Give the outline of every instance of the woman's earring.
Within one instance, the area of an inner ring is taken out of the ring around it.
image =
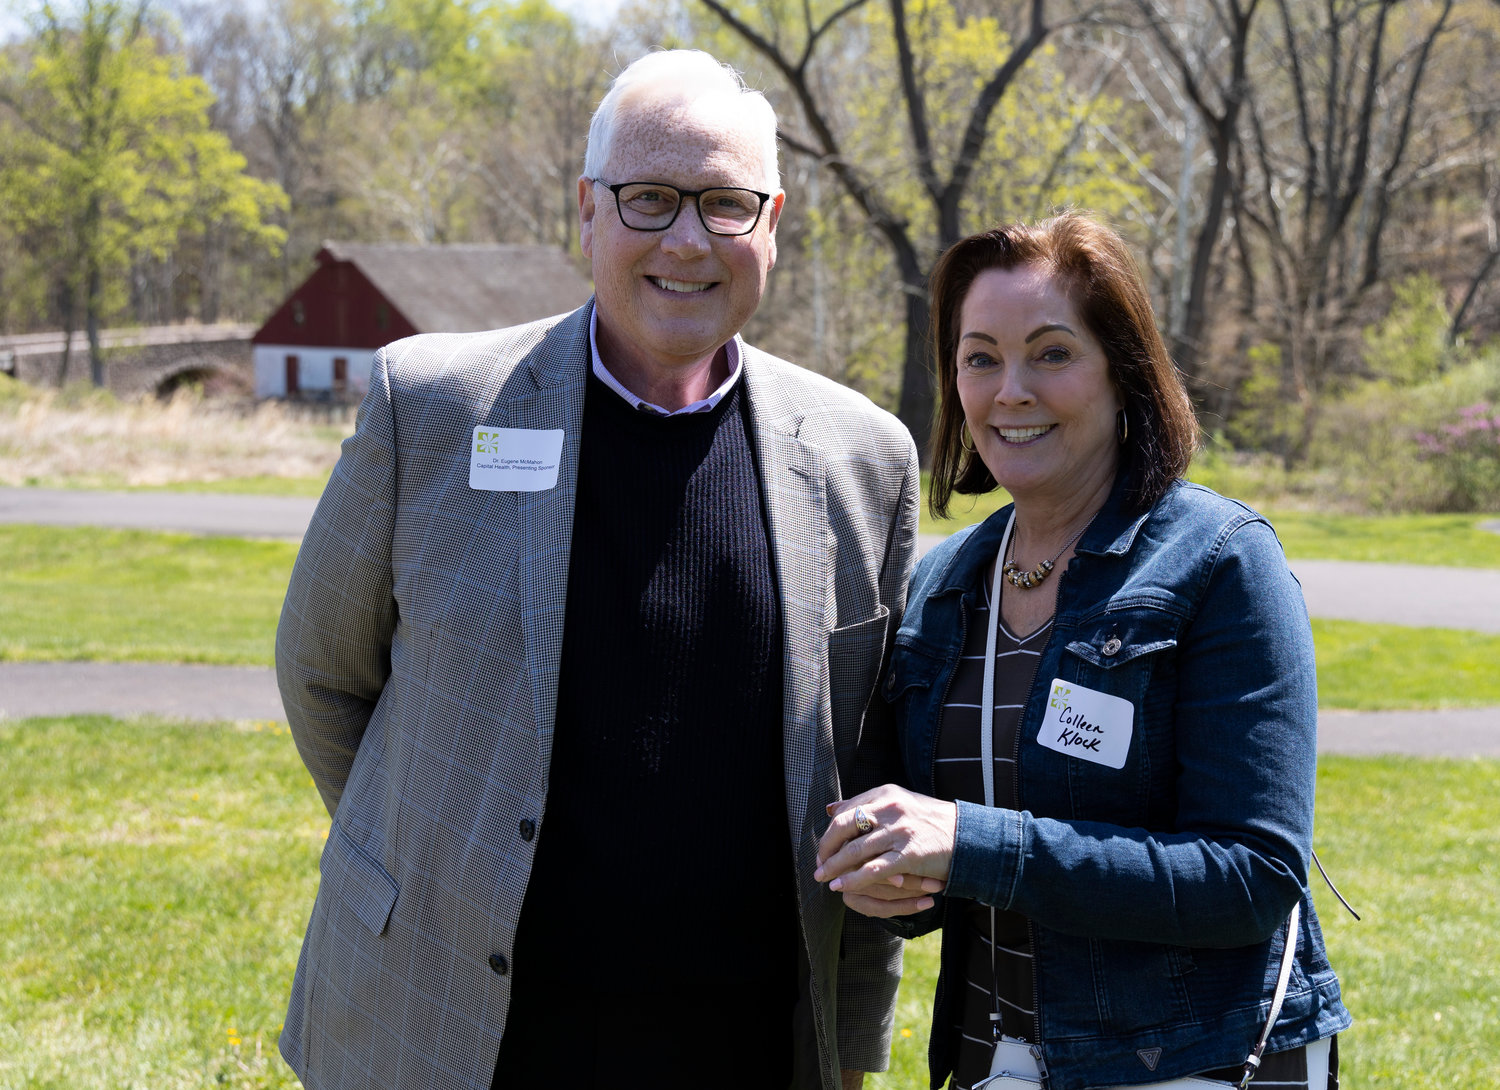
[[[1118,410],[1116,420],[1118,441],[1120,445],[1124,445],[1127,441],[1129,432],[1128,419],[1125,410],[1122,408]]]
[[[972,454],[978,452],[965,421],[961,425],[960,446],[966,451]]]

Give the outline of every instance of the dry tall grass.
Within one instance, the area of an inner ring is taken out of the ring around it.
[[[278,404],[207,401],[195,392],[181,392],[165,402],[150,398],[123,402],[106,393],[84,390],[51,390],[28,387],[0,375],[0,485],[96,487],[153,486],[253,478],[326,479],[338,455],[339,443],[353,429],[353,418],[331,422],[308,420]]]

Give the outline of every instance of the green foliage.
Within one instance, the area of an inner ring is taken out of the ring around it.
[[[0,412],[13,411],[34,398],[34,393],[30,387],[24,383],[7,375],[0,375]]]
[[[1229,494],[1253,494],[1273,503],[1285,498],[1336,509],[1381,512],[1500,511],[1500,389],[1500,342],[1481,349],[1446,343],[1450,320],[1439,283],[1423,274],[1398,284],[1387,316],[1364,330],[1366,378],[1346,376],[1311,399],[1292,385],[1276,346],[1259,344],[1248,351],[1250,370],[1240,386],[1234,413],[1200,459],[1194,475]],[[1293,467],[1288,464],[1305,436],[1305,456]],[[1256,453],[1283,459],[1279,473]]]
[[[0,660],[164,661],[272,665],[275,627],[297,549],[292,543],[142,532],[0,524],[0,594],[5,622],[0,627]]]
[[[1398,386],[1409,386],[1433,379],[1444,369],[1450,355],[1447,334],[1451,322],[1442,286],[1431,275],[1422,273],[1394,285],[1394,301],[1384,320],[1363,329],[1364,362],[1371,374]]]
[[[1500,344],[1467,362],[1455,362],[1439,375],[1417,385],[1397,386],[1381,380],[1363,383],[1322,410],[1308,457],[1313,468],[1330,473],[1340,493],[1361,498],[1368,509],[1379,511],[1500,511],[1500,439],[1493,428],[1480,425],[1494,416],[1477,407],[1500,402]]]
[[[1490,402],[1477,402],[1459,410],[1456,416],[1444,421],[1435,432],[1419,432],[1415,438],[1427,461],[1434,466],[1447,489],[1444,509],[1466,511],[1500,506],[1500,413]]]
[[[888,4],[851,5],[813,52],[808,69],[811,89],[847,163],[912,248],[919,273],[941,248],[955,240],[939,221],[937,191],[970,159],[973,167],[958,205],[960,236],[1011,220],[1039,218],[1062,206],[1084,207],[1126,223],[1147,196],[1138,168],[1143,161],[1117,149],[1106,134],[1139,107],[1103,92],[1088,73],[1070,72],[1060,51],[1048,44],[1031,55],[990,116],[976,154],[963,143],[979,94],[1016,45],[998,19],[982,7],[947,0],[920,0],[905,6],[905,28],[914,54],[915,78],[931,143],[932,180],[926,179],[902,86],[895,31]],[[804,353],[785,349],[793,358],[849,383],[881,403],[895,408],[903,379],[907,290],[889,233],[873,229],[870,211],[850,195],[826,163],[817,189],[806,182],[792,190],[791,217],[812,207],[800,245],[802,260],[819,266],[822,336]],[[766,0],[727,6],[792,59],[802,55],[809,21],[818,24],[843,6],[832,3],[801,5]],[[772,91],[786,130],[799,130],[800,103],[774,95],[781,78],[718,24],[705,22],[706,45],[741,63]],[[792,305],[803,306],[812,286],[803,284]]]
[[[1284,455],[1294,445],[1304,428],[1306,405],[1289,386],[1279,346],[1270,344],[1256,344],[1246,352],[1249,369],[1239,388],[1237,409],[1225,428],[1226,437],[1235,447]]]
[[[25,241],[29,253],[49,255],[45,275],[67,285],[99,321],[124,303],[125,269],[139,255],[164,256],[186,238],[211,230],[227,230],[271,251],[281,246],[285,233],[264,219],[285,205],[278,187],[246,176],[246,160],[208,120],[212,95],[204,81],[187,73],[181,57],[162,55],[144,28],[142,7],[132,11],[120,0],[82,0],[76,21],[65,21],[49,3],[43,7],[43,28],[22,70],[0,73],[0,103],[10,106],[11,116],[0,116],[0,221]]]

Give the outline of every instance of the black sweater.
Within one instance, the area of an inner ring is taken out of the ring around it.
[[[574,1085],[637,1066],[658,1085],[673,1085],[673,1074],[707,1083],[721,1081],[726,1061],[753,1086],[786,1085],[790,1078],[791,1016],[797,985],[794,860],[788,838],[782,754],[782,646],[780,611],[742,381],[711,411],[666,418],[636,410],[591,377],[585,408],[548,805],[515,946],[513,1005],[496,1085],[526,1071]],[[727,1040],[756,1041],[753,1063],[731,1060]]]

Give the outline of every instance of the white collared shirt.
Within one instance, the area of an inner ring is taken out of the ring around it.
[[[733,387],[740,374],[740,352],[737,339],[733,338],[725,344],[726,360],[729,370],[727,379],[706,398],[691,403],[677,410],[668,410],[658,405],[645,401],[625,388],[604,366],[597,344],[597,307],[590,318],[590,340],[593,374],[635,409],[661,416],[669,416],[703,412],[713,409]]]

